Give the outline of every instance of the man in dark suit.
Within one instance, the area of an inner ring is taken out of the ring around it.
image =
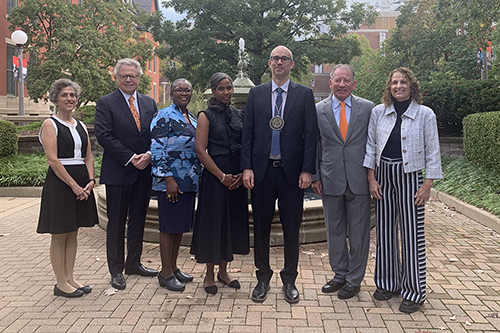
[[[314,177],[313,188],[316,193],[322,196],[329,253],[330,264],[335,275],[333,279],[323,286],[322,291],[328,293],[339,290],[338,295],[339,299],[347,299],[353,297],[358,292],[365,273],[369,249],[370,211],[371,204],[367,176],[367,169],[363,167],[368,128],[373,102],[351,95],[357,83],[354,70],[350,66],[341,64],[334,67],[330,77],[330,84],[333,94],[316,105],[319,130],[318,171]],[[349,240],[349,246],[347,246],[347,232]]]
[[[302,219],[304,189],[311,185],[312,175],[315,171],[315,161],[317,142],[317,124],[313,93],[311,89],[290,81],[290,71],[294,65],[291,51],[283,46],[278,46],[272,51],[268,64],[272,73],[272,81],[255,87],[250,90],[245,109],[242,140],[241,163],[244,186],[252,190],[252,198],[254,233],[254,252],[258,283],[252,293],[252,300],[256,302],[265,301],[273,272],[269,263],[269,248],[270,230],[275,210],[275,202],[277,198],[284,239],[284,252],[285,262],[280,274],[283,285],[285,301],[296,304],[299,300],[299,293],[295,285],[299,253],[299,229]]]
[[[143,73],[140,65],[135,59],[120,59],[114,70],[118,87],[114,92],[102,97],[97,101],[95,117],[95,133],[99,143],[104,149],[100,179],[100,183],[106,184],[107,212],[108,219],[107,230],[107,260],[112,279],[111,284],[115,289],[123,289],[127,286],[122,272],[125,267],[125,274],[136,274],[144,276],[155,276],[157,271],[143,266],[140,261],[146,216],[151,192],[151,156],[149,149],[151,143],[150,124],[154,115],[157,111],[156,103],[153,99],[136,91]],[[125,262],[124,247],[125,225],[127,221],[127,258]]]

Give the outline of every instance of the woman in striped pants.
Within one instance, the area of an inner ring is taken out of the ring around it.
[[[376,264],[374,277],[377,288],[373,297],[378,300],[387,300],[399,294],[403,297],[399,310],[406,313],[412,313],[418,311],[424,302],[426,294],[426,268],[424,218],[425,204],[429,199],[433,180],[442,178],[441,165],[436,117],[431,109],[422,105],[422,97],[418,82],[410,69],[401,67],[392,71],[387,81],[381,104],[373,108],[368,131],[368,135],[364,165],[368,170],[369,190],[375,201],[377,231]],[[398,228],[401,234],[401,254],[399,247]],[[425,181],[422,175],[425,168]]]

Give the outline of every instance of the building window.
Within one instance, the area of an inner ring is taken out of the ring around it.
[[[7,45],[7,71],[6,75],[7,91],[6,90],[7,95],[17,95],[17,81],[14,81],[13,68],[13,56],[17,56],[17,51],[16,47],[11,45]]]
[[[381,47],[383,42],[385,41],[386,37],[386,33],[384,32],[380,32],[379,35],[379,48]]]
[[[156,69],[157,65],[157,59],[158,58],[154,57],[154,61],[153,70],[156,74],[157,71]]]
[[[16,7],[17,7],[17,0],[7,0],[7,14],[10,14],[11,10]]]
[[[323,73],[323,66],[321,65],[315,65],[315,69],[314,73],[319,74],[319,73]]]
[[[153,88],[153,98],[156,102],[157,88],[156,83],[154,83]]]

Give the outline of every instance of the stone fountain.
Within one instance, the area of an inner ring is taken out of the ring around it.
[[[300,230],[300,244],[326,241],[326,234],[324,222],[324,218],[321,200],[306,200],[304,203],[304,209],[302,222]],[[249,78],[247,74],[248,65],[247,56],[244,46],[244,41],[241,37],[239,40],[239,56],[238,67],[239,71],[238,76],[233,82],[234,88],[233,98],[232,102],[235,107],[243,110],[250,89],[255,86]],[[144,237],[144,241],[153,242],[159,242],[158,219],[158,209],[157,200],[151,199],[146,218],[146,223]],[[97,195],[97,201],[100,226],[105,229],[107,225],[106,204],[106,197],[104,185],[96,189]],[[270,245],[275,246],[283,245],[283,235],[278,213],[277,206],[271,229]],[[251,205],[249,207],[250,231],[250,241],[253,245],[253,221]],[[182,245],[189,246],[191,242],[192,232],[183,234]],[[211,96],[211,91],[209,88],[204,94],[207,98]],[[374,220],[373,211],[372,213],[372,226]]]

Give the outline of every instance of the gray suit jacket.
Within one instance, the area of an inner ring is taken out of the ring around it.
[[[369,194],[369,190],[367,176],[367,171],[363,164],[369,123],[371,114],[374,104],[370,101],[352,95],[352,104],[349,125],[345,142],[342,137],[337,123],[334,116],[332,106],[332,94],[328,98],[316,104],[319,133],[317,172],[315,176],[315,180],[321,180],[323,187],[323,193],[327,195],[338,196],[344,194],[348,186],[351,191],[356,195]]]

